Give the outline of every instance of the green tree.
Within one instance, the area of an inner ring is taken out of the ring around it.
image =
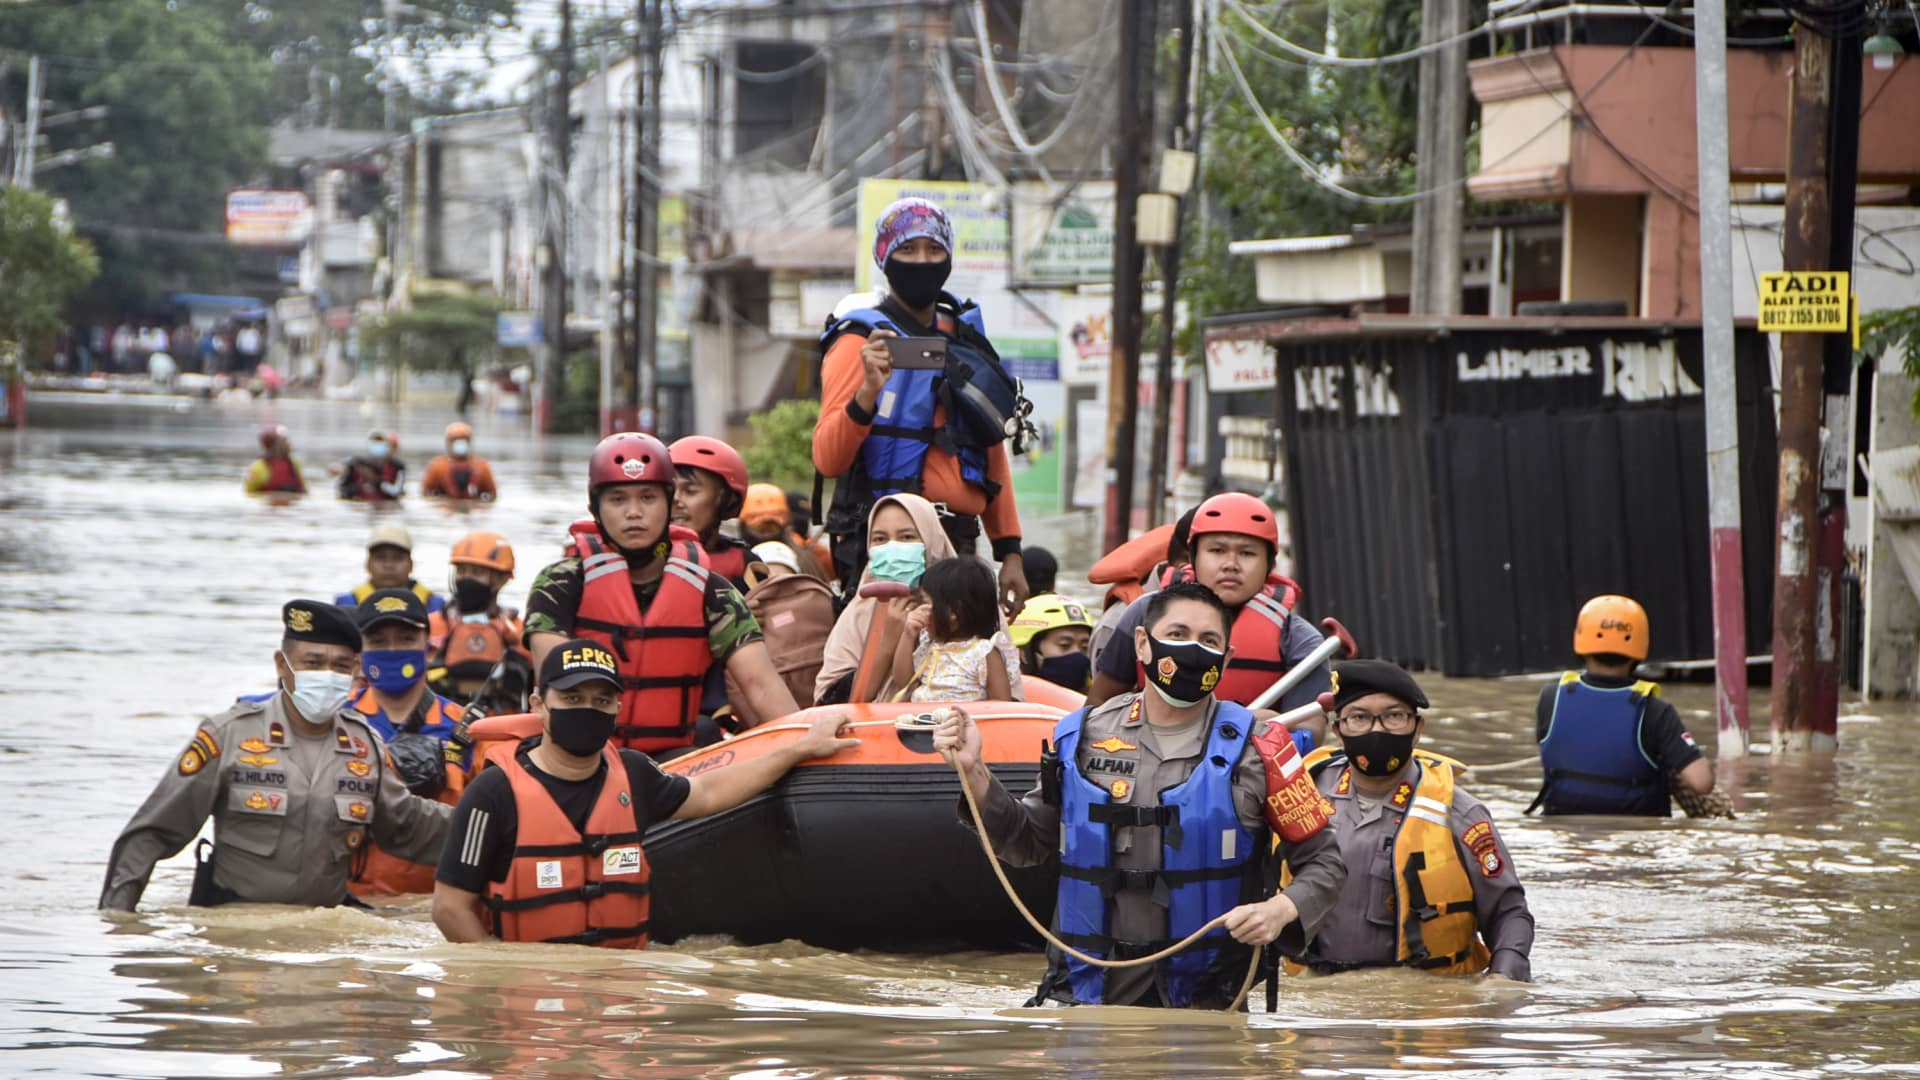
[[[46,97],[63,109],[105,104],[111,113],[102,121],[64,126],[48,131],[52,151],[111,140],[115,153],[44,173],[37,185],[70,201],[76,229],[99,246],[102,270],[86,305],[109,317],[153,303],[169,288],[197,286],[231,277],[232,254],[210,242],[223,228],[225,190],[258,177],[266,158],[269,63],[244,46],[227,41],[224,28],[203,9],[179,8],[165,0],[115,0],[111,3],[0,5],[0,47],[13,57],[34,53],[43,56]],[[13,62],[7,89],[13,102],[24,97],[24,64]]]
[[[0,188],[0,283],[0,343],[12,343],[24,349],[28,362],[45,357],[50,351],[51,340],[65,323],[62,312],[70,296],[96,275],[99,263],[90,245],[55,220],[53,199],[32,190]]]
[[[1868,356],[1881,357],[1892,351],[1901,352],[1903,371],[1910,377],[1920,378],[1920,305],[1910,307],[1880,310],[1861,314],[1860,319],[1861,342],[1855,360]],[[1912,405],[1915,414],[1920,416],[1920,390],[1916,390]]]
[[[380,57],[412,57],[454,52],[474,60],[476,72],[484,72],[494,58],[486,31],[513,26],[515,0],[429,0],[401,6],[390,37],[383,0],[174,0],[178,7],[202,11],[230,30],[231,39],[273,64],[266,110],[273,119],[295,119],[304,124],[380,130],[386,117]],[[418,82],[413,88],[395,87],[397,107],[407,116],[445,112],[468,81],[457,77]]]
[[[816,398],[783,400],[768,412],[752,414],[748,420],[755,439],[743,452],[749,473],[756,482],[772,483],[790,491],[809,490],[813,482],[812,437],[819,418],[819,403]]]
[[[504,353],[497,343],[497,317],[505,308],[499,297],[473,292],[451,290],[418,295],[409,310],[391,312],[361,330],[362,348],[376,363],[427,371],[462,371],[471,376],[475,370],[499,364]]]
[[[1349,200],[1312,181],[1283,156],[1224,64],[1216,60],[1202,86],[1200,105],[1206,118],[1203,177],[1208,217],[1187,233],[1181,292],[1199,315],[1256,308],[1252,259],[1230,257],[1226,245],[1233,240],[1347,231],[1352,225],[1407,220],[1412,207],[1374,205]],[[1234,56],[1265,113],[1302,155],[1326,169],[1337,169],[1341,186],[1373,196],[1412,191],[1418,62],[1356,68],[1314,68],[1285,59],[1232,11],[1222,10],[1218,29],[1233,43]],[[1333,18],[1341,54],[1376,57],[1414,47],[1420,36],[1419,0],[1359,0],[1338,5]],[[1302,47],[1326,52],[1328,3],[1321,1],[1286,5],[1259,16],[1270,29]]]

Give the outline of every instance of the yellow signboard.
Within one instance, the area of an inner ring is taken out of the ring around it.
[[[1845,333],[1851,329],[1852,315],[1849,273],[1834,271],[1785,271],[1762,273],[1759,291],[1758,328],[1761,332],[1810,332]]]

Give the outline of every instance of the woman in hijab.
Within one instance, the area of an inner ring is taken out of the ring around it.
[[[917,584],[927,565],[956,555],[932,504],[916,494],[898,493],[877,500],[867,519],[868,560],[858,583],[862,586],[875,581],[894,581],[911,587]],[[826,642],[823,665],[815,684],[816,704],[847,702],[880,600],[859,596],[857,590],[834,626]],[[903,616],[918,598],[885,601],[896,606],[896,616]],[[882,700],[897,687],[883,687]]]

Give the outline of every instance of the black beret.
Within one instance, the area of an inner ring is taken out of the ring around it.
[[[321,644],[344,645],[359,653],[362,647],[361,632],[352,613],[331,603],[316,600],[296,599],[283,605],[282,618],[285,638]]]
[[[1429,708],[1429,700],[1410,674],[1396,664],[1383,660],[1364,659],[1347,661],[1336,665],[1334,671],[1335,711],[1356,700],[1374,693],[1386,693],[1414,708]]]

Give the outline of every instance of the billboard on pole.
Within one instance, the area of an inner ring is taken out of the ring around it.
[[[313,209],[305,193],[297,190],[236,189],[228,192],[226,202],[226,237],[232,244],[256,246],[298,246],[306,240],[312,229]]]

